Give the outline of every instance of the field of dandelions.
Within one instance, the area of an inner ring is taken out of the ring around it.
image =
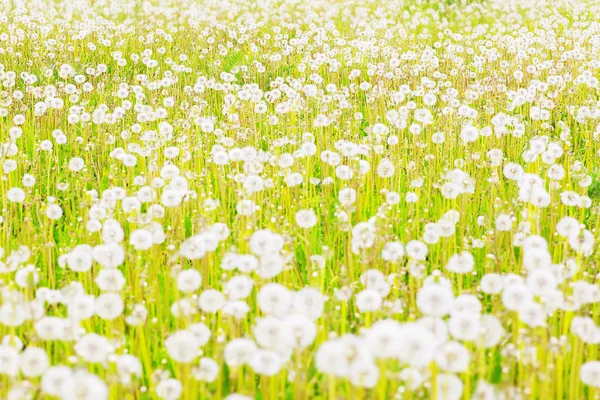
[[[0,400],[265,399],[435,399],[439,400],[600,399],[600,90],[600,0],[1,0],[0,13]]]

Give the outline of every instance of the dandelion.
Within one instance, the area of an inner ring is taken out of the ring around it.
[[[438,399],[451,400],[457,400],[461,397],[463,390],[463,383],[456,375],[443,373],[445,374],[439,374],[436,379],[438,387]]]
[[[309,229],[316,225],[317,221],[317,217],[315,213],[311,208],[307,210],[301,210],[297,212],[295,216],[296,222],[298,226],[305,229]]]
[[[580,369],[580,378],[583,383],[590,386],[595,388],[600,387],[600,362],[596,361],[590,361],[583,364]]]
[[[417,306],[424,314],[434,316],[443,316],[449,313],[453,296],[452,291],[448,288],[439,284],[430,284],[422,287],[417,294]]]
[[[102,336],[94,333],[90,333],[78,340],[75,346],[75,350],[78,355],[86,361],[94,363],[96,362],[100,363],[105,361],[110,350],[110,345],[108,340]]]
[[[187,270],[180,271],[177,277],[177,288],[184,293],[188,293],[196,291],[200,287],[201,281],[201,274],[196,270],[191,269]]]
[[[124,308],[124,304],[121,296],[115,293],[105,293],[98,296],[96,300],[96,314],[101,318],[108,320],[113,320],[118,317],[122,314]]]
[[[472,271],[474,267],[475,263],[474,259],[471,253],[467,252],[462,252],[462,253],[451,256],[446,267],[449,271],[457,273],[467,273]]]
[[[14,348],[10,346],[4,344],[0,346],[0,359],[2,362],[2,367],[0,367],[0,374],[6,375],[12,377],[16,376],[18,372],[19,368],[19,355],[18,351]]]
[[[192,332],[185,330],[180,330],[168,336],[165,340],[165,346],[170,356],[176,361],[182,363],[188,363],[192,361],[197,357],[197,353],[200,346],[200,343],[197,338]]]
[[[435,360],[439,367],[443,369],[445,372],[458,373],[465,371],[469,364],[470,356],[467,349],[461,344],[457,342],[448,342],[443,345],[442,346],[436,355]]]
[[[377,310],[381,307],[382,300],[381,296],[375,290],[365,289],[356,295],[356,306],[360,312],[372,312]]]
[[[210,358],[206,357],[202,357],[199,362],[198,367],[192,372],[196,380],[203,381],[210,383],[215,381],[218,375],[219,371],[219,364],[214,360]]]
[[[257,346],[254,342],[248,339],[238,338],[240,339],[234,339],[229,342],[228,343],[225,348],[224,358],[228,366],[235,367],[249,362],[252,358],[254,354],[257,350]]]
[[[47,207],[46,211],[46,215],[49,219],[53,220],[57,220],[61,218],[63,214],[63,210],[62,209],[59,205],[55,204],[51,204]]]
[[[286,314],[289,310],[292,303],[292,294],[288,289],[281,285],[276,283],[270,283],[263,286],[258,292],[257,299],[258,307],[265,313],[280,317]]]
[[[41,381],[41,388],[43,392],[52,396],[58,396],[70,386],[75,385],[75,379],[72,371],[69,367],[63,366],[52,366],[44,372]]]
[[[131,233],[130,237],[129,242],[136,250],[147,250],[151,248],[153,244],[153,240],[151,232],[145,229],[137,229]]]
[[[158,397],[164,400],[174,400],[179,399],[183,392],[183,388],[181,382],[173,378],[171,378],[160,381],[156,387],[156,393]]]
[[[24,202],[26,196],[25,192],[22,189],[14,187],[9,189],[6,195],[8,200],[15,203],[20,203]]]
[[[73,157],[69,162],[69,169],[74,172],[78,172],[82,170],[85,166],[85,164],[84,160],[80,157]]]

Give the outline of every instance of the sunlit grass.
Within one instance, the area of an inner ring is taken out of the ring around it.
[[[0,3],[0,158],[3,170],[0,192],[0,399],[188,399],[244,396],[260,399],[591,399],[600,397],[597,227],[600,223],[600,104],[598,93],[600,42],[598,1],[273,1],[39,1]]]

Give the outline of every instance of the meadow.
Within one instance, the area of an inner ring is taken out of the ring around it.
[[[600,222],[600,0],[1,0],[0,11],[0,400],[200,399],[441,400],[600,399],[600,261],[598,241]]]

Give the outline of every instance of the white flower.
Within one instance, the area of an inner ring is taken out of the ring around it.
[[[192,372],[195,379],[202,381],[209,382],[213,382],[217,379],[219,372],[219,364],[211,358],[205,357],[201,357],[199,364]]]
[[[377,167],[377,173],[380,177],[384,178],[388,178],[394,175],[395,171],[395,167],[393,163],[389,160],[384,158],[379,163]]]
[[[53,220],[57,220],[61,218],[63,214],[63,210],[62,209],[59,205],[55,204],[50,204],[46,209],[46,215],[49,219]]]
[[[296,213],[295,218],[297,224],[300,228],[309,229],[316,225],[317,221],[317,217],[315,213],[311,208],[306,210],[301,210]]]
[[[69,169],[74,172],[78,172],[82,170],[85,166],[85,164],[84,160],[80,157],[73,157],[69,162]]]
[[[200,272],[194,269],[181,270],[177,276],[177,288],[181,291],[185,293],[190,293],[195,291],[199,289],[202,279]]]
[[[417,300],[416,298],[417,306],[420,311],[427,315],[443,317],[448,314],[452,306],[453,296],[452,290],[445,286],[440,284],[435,283],[433,284],[424,285],[417,294]]]
[[[600,361],[589,361],[581,365],[580,372],[580,378],[583,383],[589,386],[597,388],[600,387]]]
[[[6,194],[7,198],[10,202],[21,203],[25,200],[26,195],[23,190],[24,189],[12,187],[14,188],[10,188]]]
[[[475,263],[473,255],[466,251],[464,251],[459,254],[455,254],[451,256],[449,260],[446,268],[452,272],[465,274],[473,271]]]
[[[256,212],[259,208],[252,200],[242,200],[237,203],[236,209],[238,213],[239,214],[243,216],[250,216]]]
[[[17,375],[19,368],[19,353],[14,347],[4,344],[0,345],[0,346],[0,375],[4,374],[8,376],[13,377]]]
[[[103,336],[93,333],[89,333],[80,338],[74,347],[76,354],[88,362],[95,363],[101,363],[105,361],[111,349],[108,339]]]
[[[225,303],[225,297],[220,291],[213,289],[208,289],[203,291],[200,295],[198,299],[198,304],[201,310],[207,313],[216,313],[222,308]]]
[[[266,314],[281,317],[287,314],[290,310],[293,298],[292,294],[289,289],[280,284],[274,283],[268,283],[262,286],[257,295],[257,304],[260,310]]]
[[[103,291],[109,291],[116,292],[121,290],[125,284],[126,280],[122,273],[119,269],[113,268],[111,269],[107,268],[99,271],[95,279],[95,281],[99,288]]]
[[[437,385],[438,389],[438,400],[458,400],[461,398],[463,391],[463,384],[461,380],[456,375],[444,373],[445,374],[438,374],[436,378]]]
[[[280,355],[276,351],[261,349],[257,349],[253,354],[249,361],[249,363],[253,370],[258,374],[266,376],[272,376],[278,373],[281,369],[283,365],[283,361]]]
[[[124,304],[122,299],[120,295],[116,293],[105,293],[98,296],[96,300],[96,313],[99,317],[103,319],[112,320],[118,317],[122,314],[124,308]]]
[[[399,242],[387,242],[384,247],[381,253],[382,258],[386,261],[397,262],[401,260],[404,254],[404,246]]]
[[[257,350],[257,346],[252,340],[243,338],[240,338],[231,340],[225,347],[224,354],[224,359],[228,366],[233,367],[240,366],[244,364],[249,362],[254,354]]]
[[[439,348],[435,357],[435,360],[438,366],[443,370],[447,372],[457,373],[465,371],[468,368],[470,357],[468,350],[461,344],[457,342],[447,342]]]
[[[357,294],[355,300],[356,306],[360,312],[370,312],[377,311],[381,307],[382,301],[382,297],[377,291],[369,289],[365,289]]]
[[[137,229],[130,233],[130,238],[129,243],[137,250],[147,250],[151,248],[153,244],[153,237],[151,232],[145,229]]]
[[[162,380],[157,384],[156,389],[156,393],[159,398],[163,400],[175,400],[179,399],[182,394],[183,389],[181,382],[173,378],[171,378]]]
[[[43,392],[52,396],[60,396],[66,390],[75,384],[75,378],[73,372],[69,367],[59,365],[49,367],[44,373],[41,380],[41,388]]]
[[[192,361],[197,357],[200,344],[196,336],[190,330],[180,330],[168,336],[165,340],[165,346],[171,358],[180,363],[188,363]]]

